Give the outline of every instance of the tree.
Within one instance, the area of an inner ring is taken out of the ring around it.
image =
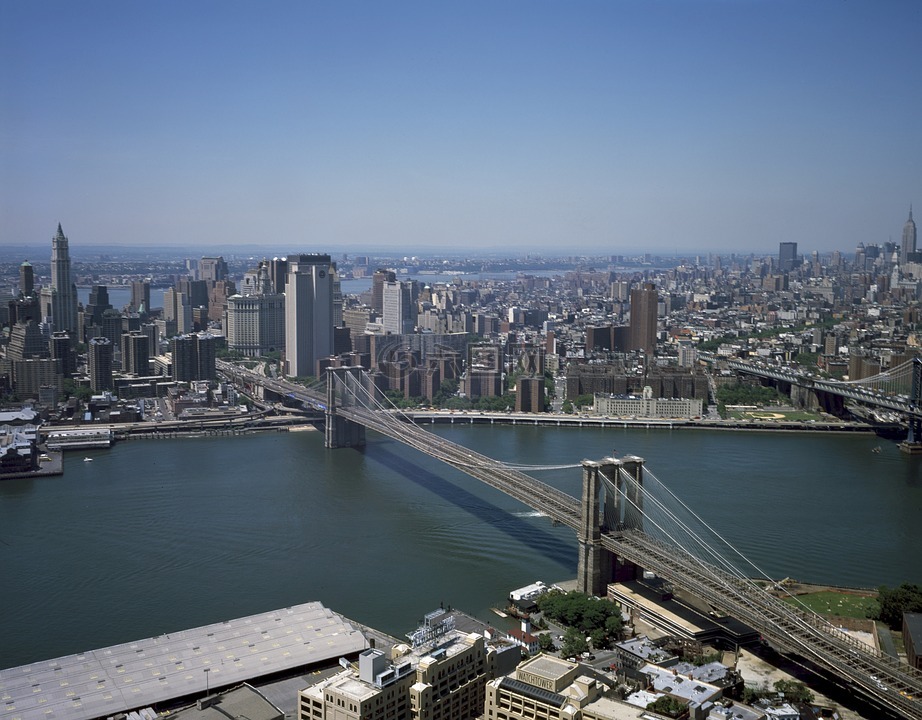
[[[561,654],[565,657],[576,657],[584,652],[588,652],[589,648],[584,635],[574,627],[568,627],[565,631],[561,648]]]
[[[813,693],[808,689],[804,683],[794,680],[786,680],[782,679],[775,682],[773,686],[777,692],[783,694],[785,700],[796,703],[811,703],[814,698]]]
[[[646,707],[647,710],[675,718],[679,716],[686,711],[687,705],[674,697],[667,695],[661,695],[656,701],[649,703]]]
[[[543,633],[538,635],[538,639],[539,649],[544,652],[552,652],[555,648],[552,635],[549,633]]]
[[[886,585],[879,588],[878,600],[879,610],[871,617],[885,623],[892,628],[898,628],[902,626],[903,612],[922,612],[922,589],[919,585],[904,583],[899,588],[889,589]]]
[[[609,647],[610,645],[609,639],[606,630],[603,628],[598,628],[590,632],[590,642],[593,648],[598,649],[604,649]]]

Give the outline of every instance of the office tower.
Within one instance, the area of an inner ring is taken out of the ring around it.
[[[71,377],[76,373],[77,363],[77,358],[69,336],[64,332],[54,332],[49,343],[50,357],[60,361],[60,371],[64,377]]]
[[[208,300],[207,321],[219,323],[223,321],[227,306],[227,299],[237,293],[234,281],[225,279],[208,283]]]
[[[383,301],[383,287],[386,282],[394,282],[396,279],[396,274],[392,271],[381,269],[377,269],[373,275],[372,280],[372,309],[380,315],[383,311],[384,304]]]
[[[150,341],[148,335],[139,331],[135,331],[121,335],[122,345],[122,367],[124,372],[138,376],[150,376]]]
[[[96,337],[90,339],[88,345],[88,372],[90,379],[90,384],[92,392],[99,392],[112,389],[113,344],[107,337]]]
[[[44,317],[51,319],[55,330],[65,331],[75,338],[77,331],[77,294],[70,263],[68,241],[59,222],[57,232],[52,241],[51,274],[51,287],[41,289],[41,311]]]
[[[334,263],[331,271],[332,277],[333,325],[336,328],[343,327],[343,299],[339,274]]]
[[[301,254],[289,260],[289,270],[286,288],[285,317],[286,375],[293,377],[315,375],[317,359],[331,355],[333,351],[333,274],[335,268],[328,254]]]
[[[271,281],[275,292],[280,293],[284,293],[286,288],[288,269],[288,262],[287,258],[281,258],[275,257],[270,262],[269,272]]]
[[[216,338],[209,333],[201,332],[175,336],[171,341],[171,345],[173,368],[173,380],[183,382],[189,382],[199,380],[216,380],[215,359],[215,348]]]
[[[60,364],[57,359],[44,357],[12,361],[11,365],[16,394],[21,398],[33,398],[39,396],[43,388],[53,386],[58,390],[62,389],[63,380],[60,370]]]
[[[382,285],[382,294],[383,308],[382,319],[385,332],[392,334],[411,334],[415,329],[417,317],[417,307],[413,299],[411,282],[385,281]]]
[[[132,281],[131,286],[131,294],[130,309],[132,312],[145,313],[150,313],[150,283],[147,281]]]
[[[796,266],[798,261],[797,250],[797,242],[781,242],[779,245],[779,270],[782,272],[788,272],[793,270]]]
[[[904,264],[910,261],[909,256],[916,253],[917,233],[916,227],[912,215],[912,209],[910,205],[909,215],[908,219],[903,228],[901,248],[901,263]]]
[[[206,282],[214,282],[226,280],[228,275],[228,267],[226,261],[220,256],[216,257],[202,257],[199,262],[198,267],[198,280]]]
[[[32,358],[49,358],[49,348],[47,339],[38,324],[32,320],[23,322],[18,322],[10,329],[10,339],[7,348],[6,357],[10,360],[20,360]]]
[[[192,307],[186,294],[174,288],[170,288],[164,292],[164,298],[163,319],[169,322],[175,323],[176,333],[183,334],[191,332],[193,328]]]
[[[97,326],[102,324],[103,313],[107,310],[114,309],[109,300],[107,287],[103,285],[94,285],[91,289],[87,304],[84,309],[84,322],[85,326],[92,325]]]
[[[257,357],[273,351],[282,351],[285,346],[285,295],[275,291],[270,276],[270,264],[264,260],[259,266],[249,295],[233,295],[227,299],[226,322],[226,333],[228,349],[250,357]]]
[[[640,287],[631,289],[630,312],[630,350],[641,350],[648,354],[652,354],[656,348],[658,294],[654,283],[645,283]]]
[[[193,308],[203,307],[208,305],[208,285],[205,281],[188,278],[180,278],[175,284],[175,289],[185,295],[188,299],[188,304]]]
[[[27,260],[21,264],[19,271],[20,279],[20,295],[23,297],[34,297],[34,274],[33,267]]]

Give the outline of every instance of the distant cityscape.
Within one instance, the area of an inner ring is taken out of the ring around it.
[[[51,237],[50,263],[19,261],[0,265],[0,317],[4,325],[0,386],[5,403],[0,451],[0,479],[61,473],[60,450],[108,445],[119,427],[126,433],[169,427],[255,427],[254,421],[308,420],[309,411],[270,387],[276,379],[316,388],[331,368],[361,367],[393,406],[425,412],[474,413],[498,418],[547,416],[698,423],[791,422],[866,431],[882,424],[879,408],[862,407],[862,393],[883,394],[879,387],[855,390],[853,401],[830,403],[817,381],[858,381],[879,376],[922,357],[919,333],[922,265],[911,209],[899,244],[863,245],[850,252],[799,254],[797,242],[781,242],[776,256],[709,255],[670,261],[652,257],[460,259],[293,252],[271,257],[207,256],[150,261],[112,255],[76,262],[62,224]],[[265,646],[258,671],[218,640],[225,628],[194,629],[180,652],[158,637],[130,654],[145,653],[145,667],[163,678],[136,685],[147,703],[189,700],[204,689],[205,699],[182,712],[195,714],[239,702],[250,709],[214,712],[270,720],[296,715],[300,720],[580,718],[691,717],[700,719],[818,717],[830,711],[800,683],[784,680],[774,694],[746,695],[739,671],[739,645],[759,646],[759,633],[732,618],[684,617],[665,589],[641,598],[632,585],[608,585],[606,592],[627,613],[597,632],[547,625],[549,608],[540,634],[528,619],[543,595],[565,594],[539,585],[522,591],[507,610],[526,619],[519,630],[454,626],[468,621],[443,609],[431,612],[407,644],[378,642],[317,605],[246,620],[271,625],[299,612],[337,638],[329,656],[311,657],[310,643]],[[890,386],[883,401],[913,410],[888,421],[915,446],[915,401],[920,390],[916,381]],[[238,671],[231,684],[210,664],[201,676],[179,676],[212,643]],[[323,676],[283,690],[270,683],[258,692],[237,682],[309,671]],[[22,702],[58,679],[41,675],[28,688],[21,679],[10,682]],[[916,669],[917,620],[903,627],[906,663]],[[733,668],[703,655],[708,644],[737,650]],[[914,701],[905,686],[887,707],[900,713]],[[83,695],[109,709],[107,688],[97,684]],[[74,704],[68,717],[86,719],[108,714]],[[288,711],[280,711],[260,693],[287,693]],[[250,632],[247,648],[272,639],[271,631]],[[77,682],[88,669],[81,660],[64,669]],[[875,675],[872,691],[886,699],[890,689]],[[656,641],[636,632],[647,625],[662,636]],[[267,378],[264,384],[243,381],[248,373]],[[316,669],[343,656],[339,667]]]

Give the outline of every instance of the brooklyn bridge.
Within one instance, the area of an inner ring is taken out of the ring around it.
[[[223,363],[221,371],[235,379],[299,401],[325,414],[325,443],[329,448],[363,446],[367,429],[377,432],[433,457],[505,493],[557,523],[575,530],[578,543],[578,586],[583,592],[600,596],[616,576],[647,571],[692,594],[714,608],[751,626],[775,649],[801,658],[900,717],[922,718],[922,673],[859,641],[803,607],[785,601],[770,591],[772,583],[755,581],[753,573],[736,567],[742,557],[713,539],[718,537],[698,516],[694,525],[687,520],[690,511],[647,469],[645,459],[636,456],[608,457],[560,467],[581,468],[582,498],[576,498],[526,474],[541,469],[505,464],[422,429],[385,403],[363,368],[329,368],[325,391],[269,378]]]

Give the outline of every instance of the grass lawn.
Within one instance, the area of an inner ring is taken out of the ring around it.
[[[876,608],[877,603],[875,598],[834,591],[820,591],[796,596],[797,601],[819,615],[833,615],[863,619],[867,617],[868,610]],[[794,604],[793,598],[785,598],[785,601]]]

